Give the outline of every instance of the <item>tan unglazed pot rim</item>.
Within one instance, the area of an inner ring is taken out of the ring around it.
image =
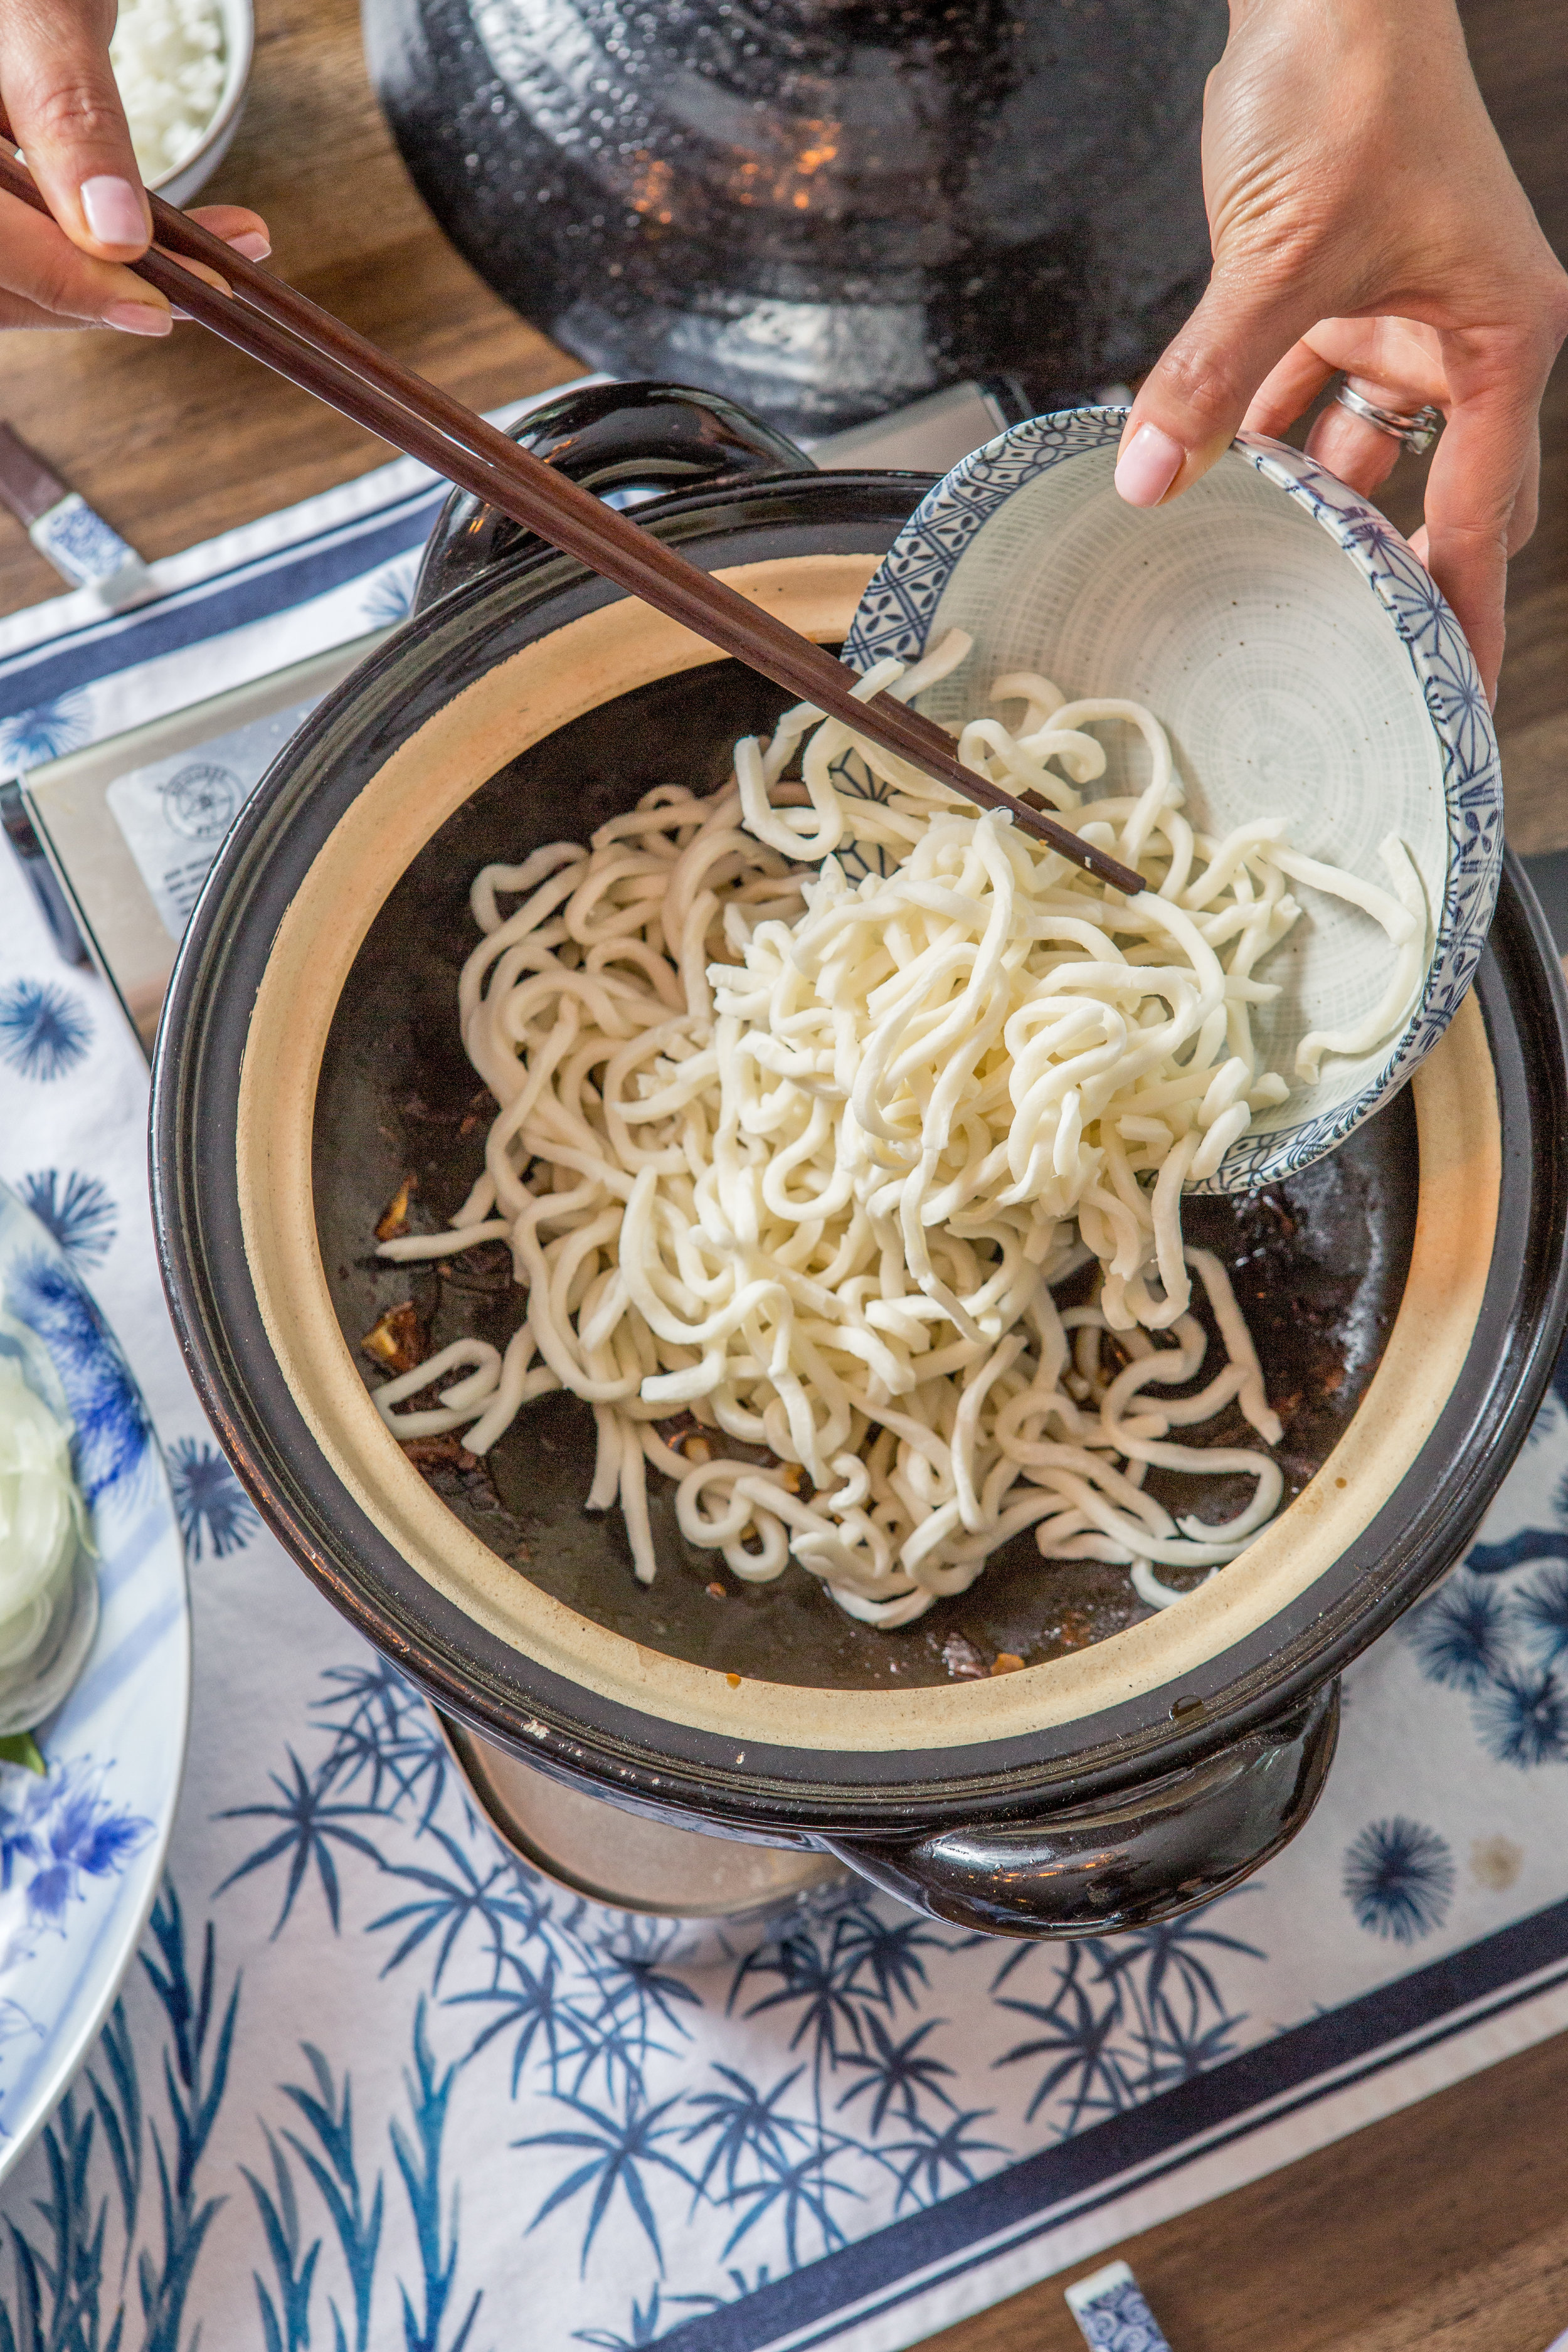
[[[1480,1009],[1471,995],[1412,1080],[1421,1174],[1408,1281],[1380,1364],[1351,1424],[1319,1475],[1240,1559],[1171,1608],[1088,1649],[991,1680],[904,1691],[819,1689],[742,1680],[666,1656],[600,1626],[545,1594],[475,1538],[433,1492],[381,1422],[338,1326],[319,1248],[313,1207],[312,1139],[318,1085],[334,1013],[369,927],[422,847],[479,786],[532,743],[614,698],[719,656],[671,622],[623,600],[582,614],[502,659],[435,710],[372,774],[320,846],[279,922],[251,1010],[238,1091],[235,1171],[248,1274],[268,1339],[298,1412],[345,1494],[426,1585],[495,1642],[594,1700],[733,1742],[849,1754],[955,1750],[1079,1725],[1088,1747],[1107,1711],[1178,1686],[1309,1597],[1400,1487],[1448,1403],[1474,1339],[1493,1260],[1502,1171],[1498,1082]],[[736,567],[720,575],[817,641],[839,642],[879,556],[874,552],[794,556]]]

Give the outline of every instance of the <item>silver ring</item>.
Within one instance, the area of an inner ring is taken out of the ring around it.
[[[1343,381],[1335,394],[1336,403],[1417,455],[1429,448],[1443,421],[1442,412],[1434,405],[1426,405],[1412,413],[1398,413],[1373,404]]]

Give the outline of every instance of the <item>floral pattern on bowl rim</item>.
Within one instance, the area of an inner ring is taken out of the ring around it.
[[[1294,1125],[1241,1137],[1202,1191],[1247,1192],[1276,1181],[1323,1157],[1403,1086],[1443,1034],[1471,985],[1489,932],[1500,883],[1504,843],[1500,768],[1489,706],[1468,642],[1452,610],[1404,538],[1382,513],[1303,453],[1260,435],[1242,434],[1232,447],[1306,509],[1358,568],[1390,619],[1415,676],[1442,756],[1448,848],[1446,883],[1426,986],[1373,1077],[1329,1111]],[[845,648],[845,660],[862,672],[889,655],[910,664],[920,657],[942,593],[976,534],[1007,499],[1054,466],[1119,443],[1126,412],[1087,406],[1043,416],[1010,429],[961,461],[924,499],[868,583]]]
[[[32,1331],[49,1359],[77,1427],[72,1454],[96,1548],[101,1612],[92,1648],[76,1686],[38,1735],[48,1769],[43,1780],[20,1766],[0,1765],[0,2179],[12,2168],[51,2113],[100,2031],[139,1941],[161,1876],[184,1765],[190,1694],[189,1614],[183,1546],[170,1487],[145,1404],[119,1346],[53,1234],[11,1191],[0,1183],[0,1310]]]

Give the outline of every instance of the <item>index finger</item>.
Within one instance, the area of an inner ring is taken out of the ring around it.
[[[94,0],[86,10],[61,7],[57,0],[9,0],[0,10],[0,90],[15,139],[58,224],[80,249],[101,259],[124,262],[144,252],[151,235],[151,217],[108,50],[114,10]]]
[[[1508,558],[1514,535],[1515,514],[1538,451],[1536,419],[1538,389],[1532,369],[1527,383],[1511,372],[1500,373],[1455,403],[1433,460],[1426,492],[1426,564],[1468,636],[1489,696],[1495,698],[1504,644],[1504,605]],[[1531,482],[1523,510],[1533,518],[1533,486]]]

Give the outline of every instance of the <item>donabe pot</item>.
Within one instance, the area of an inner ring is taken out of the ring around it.
[[[1121,1570],[1002,1555],[966,1594],[892,1636],[851,1623],[804,1572],[713,1599],[713,1557],[686,1552],[662,1504],[657,1584],[636,1585],[618,1521],[586,1517],[592,1416],[564,1396],[541,1400],[495,1451],[493,1481],[447,1464],[424,1475],[379,1420],[359,1341],[385,1308],[410,1296],[438,1345],[463,1328],[503,1338],[521,1311],[503,1261],[391,1269],[374,1256],[373,1226],[406,1173],[431,1225],[451,1215],[480,1162],[485,1122],[457,1035],[455,976],[473,940],[467,887],[479,865],[592,830],[659,781],[721,784],[737,734],[770,723],[783,698],[677,627],[457,499],[433,546],[416,615],[319,709],[258,790],[214,869],[180,953],[155,1060],[153,1174],[164,1280],[191,1367],[226,1451],[271,1525],[321,1590],[450,1715],[545,1769],[628,1807],[722,1835],[826,1849],[910,1903],[973,1928],[1036,1937],[1099,1933],[1170,1915],[1236,1884],[1300,1825],[1329,1769],[1342,1668],[1461,1555],[1545,1389],[1563,1323],[1568,1098],[1563,982],[1528,887],[1511,867],[1477,987],[1409,1087],[1331,1160],[1258,1203],[1192,1203],[1204,1240],[1229,1257],[1286,1429],[1289,1506],[1237,1561],[1163,1613],[1143,1614]],[[530,435],[584,479],[657,489],[708,473],[722,479],[637,509],[647,525],[821,642],[841,641],[866,581],[926,485],[916,476],[815,474],[726,404],[653,387],[559,404]],[[953,1680],[1006,1650],[1024,1669]]]
[[[367,62],[414,184],[447,234],[491,288],[590,365],[619,375],[675,372],[750,403],[786,428],[822,436],[971,376],[1016,373],[1039,406],[1147,370],[1197,299],[1210,267],[1198,159],[1204,81],[1226,41],[1223,0],[1123,0],[1073,9],[1058,0],[999,0],[960,11],[907,0],[849,6],[814,0],[647,0],[635,11],[591,0],[363,0]]]

